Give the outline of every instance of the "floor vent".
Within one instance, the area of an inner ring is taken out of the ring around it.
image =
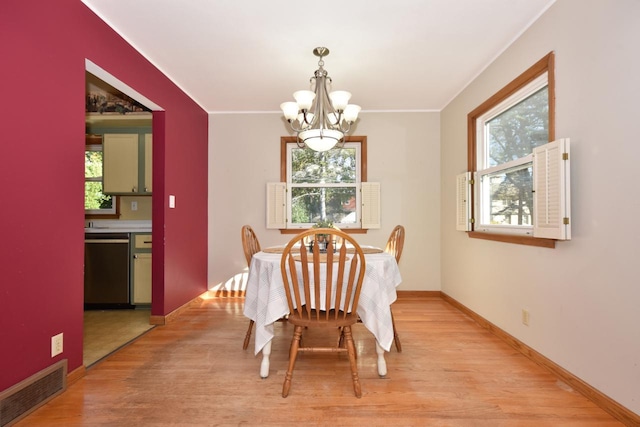
[[[0,427],[9,426],[16,422],[66,389],[67,364],[67,360],[65,359],[35,374],[21,382],[0,393]]]

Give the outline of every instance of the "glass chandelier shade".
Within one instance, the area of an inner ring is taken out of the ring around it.
[[[320,58],[318,62],[319,67],[311,78],[311,90],[300,90],[293,93],[294,101],[284,102],[280,106],[291,128],[297,135],[297,143],[301,148],[306,147],[316,151],[326,151],[339,144],[344,146],[344,137],[351,129],[351,125],[357,120],[361,107],[354,104],[348,104],[352,93],[345,91],[330,91],[331,79],[323,68],[324,64],[323,57],[329,55],[329,50],[324,47],[318,47],[312,52]]]

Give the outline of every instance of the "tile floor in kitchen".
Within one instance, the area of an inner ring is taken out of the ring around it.
[[[129,309],[127,310],[85,310],[84,315],[84,330],[83,363],[87,368],[154,327],[149,324],[150,309]]]

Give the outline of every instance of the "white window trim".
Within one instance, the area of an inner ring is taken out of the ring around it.
[[[501,102],[477,118],[477,124],[476,129],[477,135],[476,140],[478,143],[477,152],[482,153],[485,158],[477,157],[477,170],[479,170],[485,165],[489,164],[488,151],[486,145],[488,138],[484,124],[538,91],[548,85],[548,72],[545,72],[529,83],[524,87],[505,99]]]
[[[536,147],[532,155],[533,169],[533,189],[534,193],[533,206],[534,214],[533,225],[528,235],[536,238],[562,240],[571,240],[571,211],[570,188],[570,138],[564,138]],[[470,179],[470,172],[466,172],[456,176],[457,185],[456,194],[456,229],[460,231],[470,231],[469,206],[468,202],[471,192],[472,181]],[[474,231],[509,234],[522,234],[521,227],[505,226],[494,226],[489,230],[479,224]]]
[[[266,225],[266,229],[300,229],[309,228],[310,225],[304,226],[299,224],[292,226],[289,221],[288,217],[290,198],[286,193],[290,193],[287,183],[283,182],[272,182],[266,184],[266,210],[267,214]],[[360,224],[348,224],[352,227],[344,227],[348,229],[381,229],[381,218],[380,214],[381,210],[380,202],[381,198],[381,187],[380,183],[374,182],[362,182],[358,187],[358,208],[361,212],[360,219]]]
[[[512,170],[522,168],[533,165],[533,153],[521,158],[493,167],[476,172],[474,177],[476,184],[475,210],[477,220],[476,231],[513,234],[522,235],[532,235],[533,225],[506,225],[488,224],[489,221],[491,206],[489,202],[490,190],[487,182],[482,179],[488,175],[492,175],[498,172],[508,172]]]
[[[335,225],[341,229],[358,228],[362,228],[362,211],[361,206],[362,202],[361,193],[361,144],[352,142],[345,142],[343,148],[355,149],[356,170],[358,171],[355,182],[351,183],[334,183],[318,184],[314,183],[292,184],[292,172],[290,166],[292,162],[292,151],[299,147],[294,143],[287,144],[286,154],[287,168],[287,174],[286,178],[287,190],[290,190],[294,188],[319,187],[319,186],[329,188],[333,187],[340,188],[354,188],[356,195],[356,216],[358,220],[354,223],[336,223]],[[287,228],[298,229],[306,229],[314,225],[313,223],[298,223],[294,225],[291,221],[287,221]],[[286,191],[287,215],[291,211],[292,201],[292,191]]]
[[[366,150],[366,137],[356,137],[364,139],[362,141],[345,143],[346,147],[356,148],[356,167],[359,172],[356,183],[340,184],[326,184],[327,187],[338,187],[353,186],[356,190],[356,214],[359,220],[355,223],[341,224],[336,224],[339,228],[357,230],[375,229],[381,227],[380,216],[380,184],[373,182],[361,182],[364,175],[366,180],[366,172],[362,168],[362,155]],[[266,190],[266,221],[268,229],[305,229],[314,225],[309,223],[292,225],[290,220],[291,200],[291,166],[286,167],[287,175],[282,177],[286,182],[275,182],[267,183]],[[296,147],[295,142],[283,142],[282,151],[283,160],[287,165],[291,164],[292,149]],[[313,186],[317,188],[317,184],[299,184],[295,187]]]

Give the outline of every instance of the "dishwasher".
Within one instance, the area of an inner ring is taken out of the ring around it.
[[[129,233],[85,233],[84,290],[84,309],[110,309],[135,308],[130,303],[129,280],[129,270],[130,238]]]

